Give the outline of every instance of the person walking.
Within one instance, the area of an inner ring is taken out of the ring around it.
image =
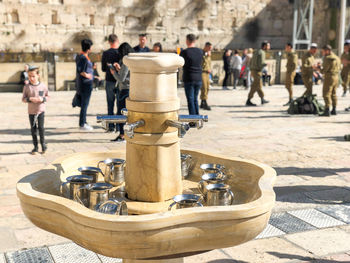
[[[296,72],[296,70],[298,63],[298,57],[296,53],[293,49],[291,43],[287,43],[285,47],[285,51],[287,56],[287,62],[286,66],[287,70],[286,75],[285,86],[289,94],[289,101],[283,106],[289,106],[293,99],[293,85]]]
[[[32,139],[34,147],[30,154],[38,154],[38,147],[37,130],[39,130],[40,143],[42,148],[42,154],[46,153],[47,147],[45,140],[44,123],[46,104],[49,97],[48,90],[47,86],[40,82],[40,78],[39,71],[38,67],[30,66],[27,71],[28,75],[28,82],[23,89],[22,102],[28,103],[28,109],[29,119],[31,130]]]
[[[245,49],[244,53],[244,59],[242,55],[242,69],[244,66],[243,74],[243,78],[245,82],[245,89],[250,89],[251,85],[251,77],[250,66],[250,62],[252,57],[253,49],[251,48],[247,49]]]
[[[232,73],[230,70],[230,66],[232,58],[232,50],[228,49],[227,51],[226,49],[223,55],[223,60],[224,66],[223,68],[225,72],[224,81],[223,79],[223,84],[222,88],[225,90],[228,90],[227,85],[228,87],[228,81],[230,82],[232,78]]]
[[[86,119],[87,114],[87,110],[93,88],[93,68],[92,63],[88,55],[91,51],[93,43],[90,39],[83,39],[81,42],[82,51],[76,58],[76,85],[78,94],[80,94],[81,98],[81,107],[79,119],[79,126],[81,130],[92,131],[93,127],[87,124]]]
[[[317,51],[317,45],[316,43],[312,43],[310,48],[308,52],[302,57],[302,66],[301,70],[302,74],[302,78],[305,88],[306,86],[306,90],[303,94],[307,96],[312,95],[313,91],[313,75],[315,60],[314,61],[314,56]]]
[[[115,115],[114,106],[116,101],[118,97],[118,91],[117,86],[116,88],[117,83],[115,79],[110,72],[109,68],[106,64],[113,64],[119,61],[119,55],[118,51],[119,41],[117,35],[113,34],[108,36],[108,41],[110,48],[103,52],[101,65],[102,71],[106,73],[105,78],[106,83],[105,86],[107,105],[107,111],[108,115]],[[110,123],[107,131],[111,132],[115,130],[115,125],[112,123]]]
[[[344,44],[344,51],[342,55],[341,56],[341,60],[342,66],[341,75],[343,90],[343,95],[341,96],[345,97],[346,95],[349,84],[350,78],[349,79],[350,69],[350,53],[349,55],[350,40],[346,40]]]
[[[208,104],[207,102],[209,89],[210,83],[210,76],[209,78],[211,71],[211,55],[212,45],[210,42],[206,42],[203,50],[202,71],[202,81],[201,92],[200,96],[201,100],[200,108],[204,109],[205,110],[211,110],[211,108]]]
[[[335,55],[332,51],[332,47],[329,45],[327,45],[322,48],[322,54],[324,58],[323,63],[322,73],[324,74],[323,93],[323,97],[325,102],[325,112],[320,116],[325,116],[336,115],[337,98],[336,91],[338,85],[340,68],[341,63],[339,57]],[[329,110],[331,102],[333,107],[331,113]]]
[[[263,68],[267,65],[265,61],[265,56],[267,55],[264,53],[270,49],[270,43],[266,41],[264,41],[261,45],[261,49],[257,50],[253,53],[253,56],[250,63],[250,68],[253,79],[253,83],[249,92],[247,101],[246,102],[246,106],[256,106],[256,104],[252,103],[251,100],[256,92],[257,92],[261,99],[261,104],[265,104],[270,102],[264,99],[264,94],[262,88],[262,72]]]
[[[242,59],[240,55],[239,54],[238,49],[234,50],[234,54],[231,61],[230,68],[231,71],[233,75],[233,89],[236,89],[238,84],[242,67]]]
[[[188,34],[186,37],[186,42],[187,48],[181,51],[180,56],[184,58],[185,62],[183,68],[183,79],[186,97],[187,98],[188,110],[190,115],[199,115],[198,98],[199,90],[202,85],[202,67],[203,51],[195,46],[196,36],[193,34]]]
[[[117,102],[118,100],[118,110],[117,115],[121,115],[121,110],[126,107],[126,98],[129,97],[130,81],[130,72],[128,68],[123,62],[123,58],[129,54],[135,51],[133,49],[126,41],[119,46],[120,59],[119,63],[115,63],[113,64],[113,68],[110,69],[111,73],[118,82],[119,92],[118,91],[119,96]],[[123,141],[125,140],[124,135],[124,124],[119,124],[119,135],[114,139],[111,141]]]
[[[150,49],[146,46],[147,40],[147,34],[145,33],[141,33],[143,34],[139,34],[139,45],[138,45],[133,48],[134,50],[134,52],[150,52]]]

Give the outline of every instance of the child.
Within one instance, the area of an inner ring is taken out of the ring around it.
[[[38,148],[37,129],[39,129],[39,133],[42,150],[42,154],[46,153],[47,147],[45,143],[44,132],[44,125],[45,103],[48,98],[48,91],[47,86],[39,82],[39,68],[35,66],[30,66],[28,72],[29,84],[25,85],[23,91],[23,95],[22,100],[24,103],[28,103],[28,111],[34,148],[31,152],[31,154],[38,154]]]

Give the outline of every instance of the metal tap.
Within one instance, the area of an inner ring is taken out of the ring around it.
[[[137,128],[145,125],[145,121],[141,119],[142,120],[137,121],[133,123],[126,123],[124,126],[124,130],[129,138],[133,138],[134,136],[134,129],[136,129]]]
[[[102,128],[106,130],[108,129],[108,124],[111,123],[126,123],[127,121],[127,117],[122,115],[99,115],[95,118],[97,119],[97,123],[101,123],[102,124]]]
[[[178,121],[170,120],[166,120],[166,124],[169,126],[173,127],[178,128],[178,136],[181,138],[183,138],[186,133],[190,128],[189,124],[185,123],[182,123]]]
[[[195,123],[195,127],[198,129],[201,129],[203,127],[203,123],[206,122],[208,122],[208,116],[206,115],[179,115],[179,122]],[[192,127],[191,124],[190,127]]]

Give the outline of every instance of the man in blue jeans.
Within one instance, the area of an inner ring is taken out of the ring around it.
[[[118,97],[118,93],[117,95],[118,90],[116,86],[116,82],[115,78],[111,75],[109,68],[107,64],[112,64],[112,65],[117,62],[119,62],[119,56],[118,49],[119,43],[117,35],[113,34],[112,34],[108,36],[108,41],[110,45],[110,49],[107,50],[103,52],[102,57],[102,62],[101,64],[103,73],[104,72],[106,72],[106,78],[105,76],[106,84],[105,88],[106,90],[106,95],[107,103],[108,115],[113,115],[115,114],[114,107],[116,101]],[[114,131],[115,127],[114,124],[109,124],[109,128],[108,131]]]
[[[199,91],[202,85],[202,67],[203,51],[195,46],[196,38],[194,34],[188,34],[186,37],[186,41],[187,49],[181,51],[180,56],[184,57],[185,63],[183,69],[183,79],[186,97],[188,106],[189,114],[192,115],[199,115],[198,98]]]

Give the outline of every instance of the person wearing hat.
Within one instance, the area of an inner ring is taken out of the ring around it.
[[[286,66],[287,70],[286,75],[285,86],[289,94],[289,101],[283,106],[287,106],[292,102],[293,98],[293,86],[294,78],[296,73],[295,71],[297,67],[298,63],[298,56],[294,50],[292,49],[292,45],[291,43],[287,43],[285,47],[285,51],[287,56],[287,62]]]
[[[306,90],[303,94],[307,96],[312,95],[313,81],[313,72],[315,60],[314,62],[314,56],[317,51],[317,45],[316,43],[312,43],[310,48],[308,52],[302,57],[302,65],[301,69],[302,77],[303,82],[306,88]]]
[[[256,106],[256,104],[252,103],[251,100],[256,92],[257,92],[261,99],[261,104],[265,104],[270,102],[264,99],[264,94],[262,90],[262,72],[263,68],[267,65],[265,62],[265,56],[266,51],[270,49],[270,43],[266,41],[264,41],[261,45],[261,49],[255,51],[250,62],[250,68],[253,79],[254,79],[249,92],[247,101],[246,102],[246,106]]]
[[[347,88],[349,85],[350,77],[349,79],[350,69],[350,55],[349,53],[350,41],[349,39],[345,41],[344,46],[344,51],[341,56],[341,62],[343,66],[341,71],[341,75],[343,90],[343,95],[341,96],[345,97],[347,92]]]
[[[336,89],[338,85],[339,77],[338,77],[340,69],[341,63],[339,57],[335,55],[332,51],[332,47],[329,45],[327,45],[322,48],[322,54],[324,58],[323,63],[323,67],[321,71],[324,75],[323,92],[323,96],[325,103],[325,112],[320,116],[325,116],[336,115],[336,108],[337,102]],[[333,107],[330,113],[329,109],[331,102]]]

